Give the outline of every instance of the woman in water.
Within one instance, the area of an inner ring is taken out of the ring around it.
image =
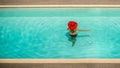
[[[77,31],[91,31],[89,30],[82,30],[78,28],[78,26],[77,22],[71,21],[69,21],[68,24],[68,29],[70,33],[70,36],[72,41],[72,45],[73,47],[76,41],[77,33]]]

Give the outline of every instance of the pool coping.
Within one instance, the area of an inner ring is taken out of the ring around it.
[[[80,8],[78,7],[85,8],[83,7],[88,8],[86,7],[91,8],[95,8],[93,7],[98,8],[120,8],[120,5],[0,5],[0,8],[26,8],[24,7],[29,8],[33,7],[36,8]]]
[[[112,58],[113,59],[107,58],[109,59],[104,59],[98,58],[100,59],[95,59],[91,58],[93,59],[89,58],[90,59],[86,58],[88,59],[83,58],[79,59],[46,59],[48,58],[44,59],[36,59],[32,58],[34,59],[0,59],[0,63],[120,63],[120,59],[116,59]],[[0,8],[32,8],[30,7],[37,8],[120,8],[120,5],[0,5]]]
[[[0,59],[0,63],[120,63],[120,59]]]

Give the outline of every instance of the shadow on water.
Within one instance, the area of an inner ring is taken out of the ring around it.
[[[90,37],[90,35],[78,35],[76,38],[72,39],[71,38],[69,32],[67,32],[66,35],[68,37],[68,41],[72,42],[73,44],[71,45],[74,46],[74,45],[77,40],[77,38],[82,37]],[[73,42],[74,42],[75,43],[73,43]]]
[[[81,36],[76,36],[79,37],[90,37],[90,35],[79,35]]]
[[[68,31],[66,34],[67,38],[68,36],[68,41],[71,41],[70,35]],[[90,35],[78,35],[77,38],[82,37],[90,37]]]

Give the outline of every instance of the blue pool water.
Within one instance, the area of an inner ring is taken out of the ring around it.
[[[120,8],[0,8],[0,58],[120,58]],[[68,21],[74,21],[78,22],[79,26],[79,28],[84,29],[89,29],[93,31],[89,32],[78,32],[78,35],[77,40],[74,47],[72,47],[72,44],[69,37],[69,33],[67,30],[67,25]]]

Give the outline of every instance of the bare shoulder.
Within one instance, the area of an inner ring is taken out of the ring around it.
[[[76,30],[80,30],[78,27]]]

